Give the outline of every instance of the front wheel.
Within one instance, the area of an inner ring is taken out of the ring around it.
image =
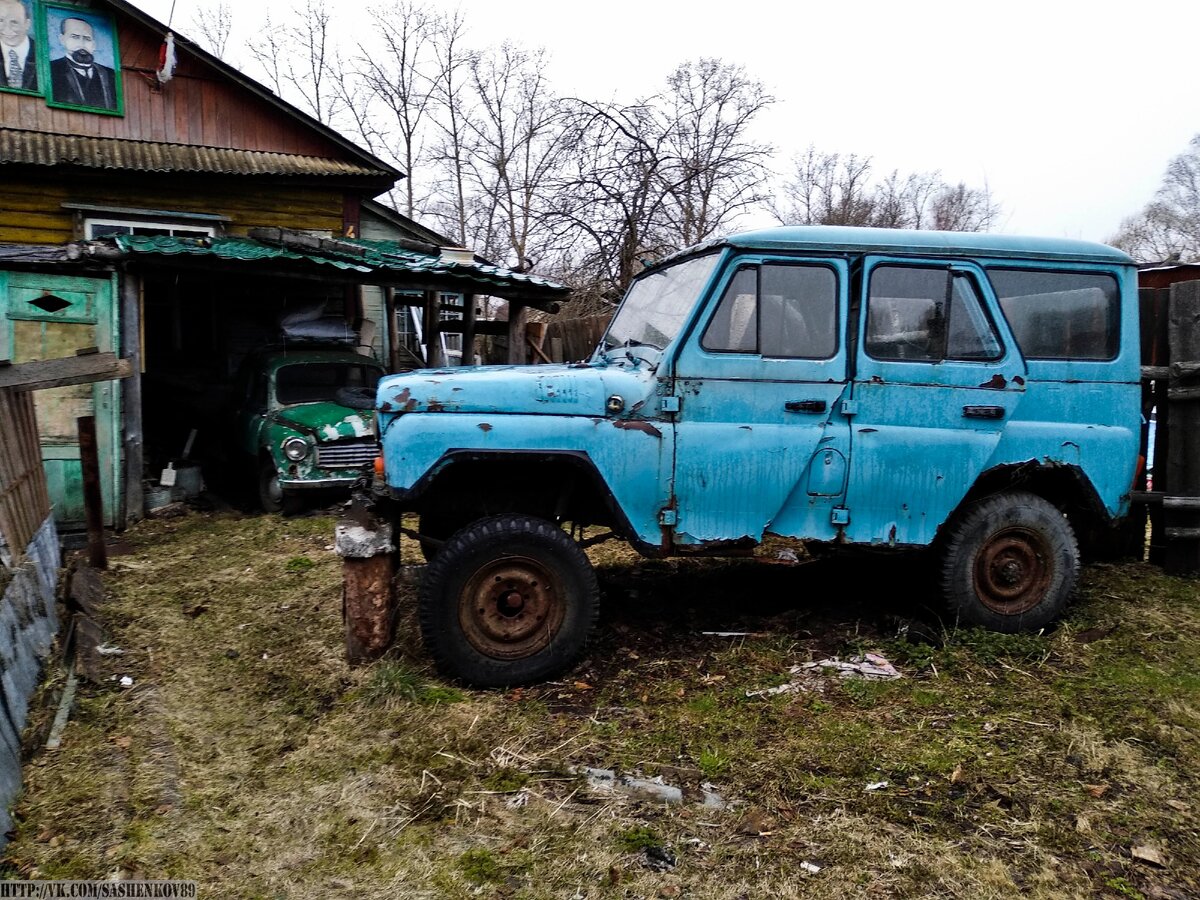
[[[567,668],[581,657],[597,618],[599,593],[595,574],[585,554],[563,530],[547,520],[523,515],[504,515],[481,519],[454,533],[429,565],[418,599],[423,640],[440,671],[475,686],[489,688],[506,687],[540,680]]]
[[[952,524],[942,553],[941,586],[951,614],[963,622],[1006,633],[1037,630],[1060,615],[1075,586],[1079,563],[1079,553],[1075,535],[1065,516],[1046,500],[1029,492],[1013,491],[986,498],[970,506]]]
[[[260,465],[258,483],[258,492],[260,504],[264,512],[281,514],[285,516],[295,515],[300,508],[300,503],[298,499],[292,492],[284,490],[280,483],[278,471],[274,463],[269,459],[264,459]]]

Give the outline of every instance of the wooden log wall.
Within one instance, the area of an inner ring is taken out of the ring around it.
[[[225,215],[231,220],[224,225],[227,233],[244,235],[254,227],[280,227],[341,233],[345,191],[335,188],[314,187],[235,176],[208,176],[203,178],[147,174],[136,176],[80,175],[70,180],[27,177],[0,180],[0,242],[36,244],[60,244],[77,239],[75,213],[61,204],[70,203]]]
[[[14,563],[18,561],[52,511],[40,450],[33,394],[0,387],[0,422],[6,423],[0,430],[0,532]]]

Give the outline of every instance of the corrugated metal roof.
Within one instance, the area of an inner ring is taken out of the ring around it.
[[[425,254],[399,247],[391,242],[347,239],[320,241],[320,249],[298,249],[243,237],[220,237],[193,239],[157,236],[119,235],[108,239],[127,254],[214,256],[220,259],[248,261],[277,260],[306,261],[360,274],[408,276],[442,282],[454,281],[459,289],[471,289],[483,294],[490,293],[520,295],[544,300],[561,299],[569,290],[566,286],[543,278],[490,265],[445,261],[439,255]]]
[[[392,177],[382,170],[334,159],[271,152],[216,148],[76,135],[63,135],[0,127],[0,164],[23,164],[45,166],[76,166],[93,169],[128,170],[168,173],[179,172],[281,176],[351,176]]]

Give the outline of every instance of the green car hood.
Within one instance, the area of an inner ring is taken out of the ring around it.
[[[313,435],[316,440],[323,442],[359,437],[373,437],[372,426],[373,412],[353,410],[333,402],[316,402],[285,407],[272,413],[269,418],[277,423],[300,432]]]

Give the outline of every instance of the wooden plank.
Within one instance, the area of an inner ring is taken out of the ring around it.
[[[89,564],[95,569],[107,569],[107,559],[104,532],[104,514],[101,489],[100,465],[95,416],[84,416],[77,420],[83,481],[83,492],[88,543]]]
[[[141,276],[127,271],[122,277],[119,304],[120,338],[122,351],[131,364],[132,375],[121,382],[121,413],[123,421],[123,493],[119,495],[116,522],[127,526],[142,518],[144,507],[143,466],[144,462],[143,410],[142,405],[142,373],[144,369],[142,281]]]
[[[28,362],[0,368],[0,386],[24,391],[35,390],[124,378],[133,373],[128,359],[117,359],[114,353],[94,353],[89,355]]]
[[[477,302],[474,294],[463,294],[462,343],[462,365],[473,365],[475,361],[476,325]]]
[[[508,363],[513,364],[526,364],[528,360],[528,354],[526,350],[526,328],[527,308],[525,304],[514,300],[508,303]]]
[[[1165,483],[1155,485],[1168,494],[1176,496],[1200,496],[1200,404],[1180,398],[1196,389],[1181,387],[1178,376],[1172,376],[1168,394],[1171,437]],[[1200,281],[1174,284],[1170,290],[1168,322],[1170,360],[1188,361],[1200,359],[1200,331],[1195,324],[1200,320]],[[1178,574],[1200,571],[1200,511],[1184,509],[1163,510],[1167,540],[1164,567],[1168,573]],[[1156,470],[1156,480],[1161,474]]]

